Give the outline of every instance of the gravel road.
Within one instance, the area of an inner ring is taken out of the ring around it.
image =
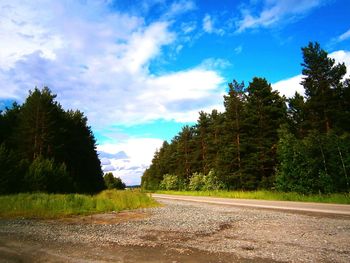
[[[0,262],[169,262],[173,263],[178,262],[350,262],[350,216],[325,216],[321,214],[306,214],[197,203],[174,200],[161,200],[162,207],[155,208],[64,219],[60,220],[30,220],[18,219],[14,220],[0,219]]]

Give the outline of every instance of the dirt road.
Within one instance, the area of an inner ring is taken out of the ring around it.
[[[102,214],[92,216],[76,217],[59,220],[32,220],[18,219],[14,220],[0,219],[0,262],[139,262],[143,263],[154,262],[178,263],[183,262],[342,262],[350,262],[350,217],[346,215],[302,212],[295,213],[290,211],[261,209],[223,204],[202,203],[159,198],[162,207],[141,210]]]
[[[242,207],[257,208],[269,209],[278,210],[286,210],[292,212],[302,212],[322,214],[337,215],[345,215],[350,216],[350,205],[334,204],[303,202],[279,201],[262,200],[244,199],[218,198],[212,197],[194,196],[174,195],[156,194],[152,194],[153,197],[157,199],[163,199],[178,200],[212,204],[221,205],[238,206]]]

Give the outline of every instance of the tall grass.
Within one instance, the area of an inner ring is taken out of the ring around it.
[[[156,193],[167,194],[179,195],[200,196],[207,196],[228,198],[249,199],[273,200],[288,201],[318,202],[323,203],[331,203],[346,204],[350,204],[350,193],[338,194],[328,194],[330,195],[321,194],[305,195],[293,192],[288,192],[266,191],[262,190],[258,191],[219,191],[156,191]]]
[[[151,207],[157,205],[156,201],[146,194],[139,191],[128,191],[106,190],[96,195],[68,194],[48,194],[42,193],[9,195],[5,196],[0,196],[0,217],[13,217],[36,218],[56,218],[74,215],[82,215],[105,212],[127,210],[131,209]]]

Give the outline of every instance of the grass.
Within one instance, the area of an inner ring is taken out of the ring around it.
[[[287,192],[289,193],[282,192],[261,190],[259,191],[157,191],[154,193],[165,194],[181,195],[198,196],[207,196],[228,198],[249,199],[273,200],[286,201],[297,201],[308,202],[329,203],[346,204],[350,204],[350,193],[338,194],[328,194],[330,195],[322,194],[318,194],[306,195],[293,192]]]
[[[58,218],[76,215],[85,215],[89,214],[142,208],[157,206],[156,201],[146,194],[136,190],[125,191],[107,190],[96,195],[68,194],[52,194],[38,193],[30,194],[26,193],[13,195],[0,196],[0,217],[11,218],[15,217],[30,218]]]

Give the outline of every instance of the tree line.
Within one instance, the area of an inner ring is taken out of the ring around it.
[[[59,103],[55,100],[56,96],[47,87],[40,90],[36,88],[29,95],[22,105],[15,104],[10,108],[6,108],[0,115],[0,194],[8,194],[22,192],[33,192],[66,193],[70,192],[87,193],[93,193],[98,192],[106,188],[114,188],[114,179],[107,175],[104,180],[100,162],[96,150],[96,141],[90,128],[87,124],[87,119],[82,112],[70,110],[65,111]]]
[[[214,109],[211,113],[200,112],[198,122],[192,126],[186,126],[169,142],[165,141],[160,149],[155,154],[151,164],[142,177],[142,187],[146,189],[203,190],[220,189],[237,190],[274,189],[284,191],[294,191],[304,193],[349,192],[350,160],[350,79],[344,79],[346,68],[344,64],[336,64],[321,47],[318,43],[310,43],[301,50],[303,55],[302,72],[303,76],[301,84],[305,90],[305,96],[295,93],[294,97],[287,99],[272,88],[266,79],[256,77],[247,85],[234,81],[228,85],[228,91],[224,98],[225,111],[221,113]]]

